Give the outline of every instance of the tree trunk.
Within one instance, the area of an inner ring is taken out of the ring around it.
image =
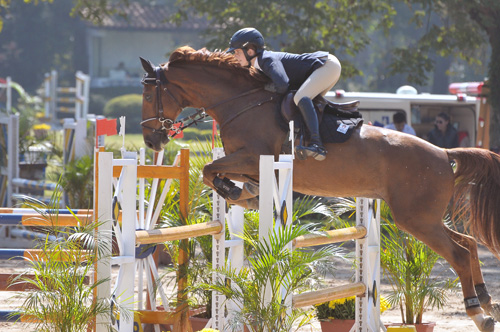
[[[491,106],[490,129],[490,148],[500,148],[500,60],[500,38],[497,37],[500,35],[500,23],[497,22],[497,26],[489,30],[489,37],[492,51],[489,69],[489,79],[490,91],[489,101]]]
[[[431,93],[436,94],[448,94],[449,77],[447,73],[451,65],[452,60],[451,57],[442,57],[437,55],[433,58],[435,59],[435,63],[433,79],[433,83]]]

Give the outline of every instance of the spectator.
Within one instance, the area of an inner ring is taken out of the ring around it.
[[[450,118],[447,113],[441,112],[436,116],[434,129],[428,133],[428,141],[433,144],[440,147],[445,148],[454,148],[459,146],[458,132],[457,131],[450,122]]]
[[[412,127],[407,124],[406,117],[406,113],[402,112],[398,112],[393,115],[393,123],[390,124],[385,126],[385,128],[395,130],[416,136],[416,132],[415,131]]]

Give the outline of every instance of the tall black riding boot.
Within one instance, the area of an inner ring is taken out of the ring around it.
[[[300,110],[305,124],[310,134],[310,141],[308,146],[303,148],[308,156],[312,156],[315,160],[321,161],[326,158],[326,151],[322,143],[319,133],[319,125],[318,120],[315,109],[313,103],[311,99],[307,97],[303,97],[299,102],[297,106]]]

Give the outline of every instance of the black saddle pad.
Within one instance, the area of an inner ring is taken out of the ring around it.
[[[363,123],[363,119],[358,117],[350,118],[340,117],[336,115],[329,112],[325,112],[321,123],[319,127],[320,131],[320,135],[324,143],[342,143],[348,140],[356,128],[360,127]]]
[[[363,124],[363,119],[359,117],[349,118],[339,116],[327,111],[323,115],[319,127],[320,135],[322,139],[323,143],[342,143],[348,140],[354,131]],[[295,124],[296,132],[299,136],[306,131],[301,117],[295,119]],[[309,134],[306,132],[306,140],[309,140]]]

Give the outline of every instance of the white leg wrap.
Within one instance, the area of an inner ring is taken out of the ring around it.
[[[494,321],[491,317],[487,316],[486,316],[482,313],[471,316],[471,317],[474,322],[478,328],[481,332],[493,332],[494,330]]]

